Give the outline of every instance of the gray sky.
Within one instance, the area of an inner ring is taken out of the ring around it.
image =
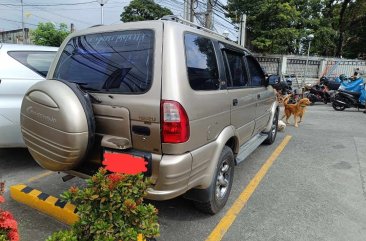
[[[73,22],[77,31],[100,23],[101,19],[101,9],[98,1],[88,0],[23,0],[24,8],[24,17],[25,27],[30,28],[35,28],[39,22],[54,22],[57,26],[61,23],[65,23],[69,26]],[[22,25],[21,22],[21,0],[0,0],[0,31],[4,31],[16,29],[20,29]],[[120,15],[123,11],[123,7],[129,4],[130,0],[109,0],[104,6],[104,24],[107,25],[120,22]],[[236,39],[236,32],[231,24],[229,19],[225,19],[222,9],[216,6],[214,18],[216,30],[221,33],[225,30],[229,30],[231,39]],[[174,14],[183,16],[183,0],[155,0],[155,2],[170,9]],[[199,0],[196,8],[196,12],[203,12],[205,6],[206,0]],[[219,0],[222,4],[226,4],[226,0]],[[41,6],[43,5],[54,5],[52,6]]]

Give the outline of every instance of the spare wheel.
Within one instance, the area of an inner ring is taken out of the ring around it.
[[[80,90],[76,84],[60,81],[50,80],[46,80],[37,83],[28,90],[23,99],[21,110],[21,129],[25,143],[34,159],[44,168],[54,171],[64,171],[73,169],[85,158],[93,145],[95,133],[95,122],[89,95]]]

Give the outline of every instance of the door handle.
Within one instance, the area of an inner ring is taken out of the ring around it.
[[[238,104],[238,99],[233,99],[233,106],[237,106]]]
[[[150,128],[144,126],[134,125],[132,127],[132,131],[136,134],[146,136],[150,136]]]
[[[261,95],[260,97],[260,94],[257,94],[257,99],[260,99]]]

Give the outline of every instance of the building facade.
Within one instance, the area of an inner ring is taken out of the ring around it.
[[[24,37],[23,34],[23,29],[19,29],[6,31],[1,31],[0,34],[0,42],[3,43],[22,44],[32,44],[30,39],[29,36],[29,28],[24,28]]]

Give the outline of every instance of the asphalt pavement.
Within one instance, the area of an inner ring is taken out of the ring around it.
[[[235,169],[233,189],[227,205],[221,212],[214,216],[203,214],[195,210],[191,202],[181,198],[160,202],[152,202],[159,210],[159,220],[161,227],[161,235],[158,240],[171,241],[180,240],[185,241],[206,240],[218,224],[227,216],[227,212],[269,159],[287,135],[292,137],[266,173],[232,223],[227,225],[227,230],[222,240],[349,240],[366,240],[366,115],[353,109],[340,112],[334,111],[330,105],[318,104],[309,107],[299,128],[289,125],[284,132],[279,132],[275,143],[269,146],[262,145]],[[0,149],[0,180],[6,180],[7,187],[20,183],[24,183],[56,197],[73,185],[83,185],[83,180],[75,178],[65,183],[61,178],[64,174],[52,173],[42,169],[33,161],[26,149]],[[19,223],[21,240],[32,241],[44,240],[54,232],[69,226],[10,199],[8,189],[5,194],[7,201],[3,208],[12,211]],[[294,123],[292,117],[289,122]]]

